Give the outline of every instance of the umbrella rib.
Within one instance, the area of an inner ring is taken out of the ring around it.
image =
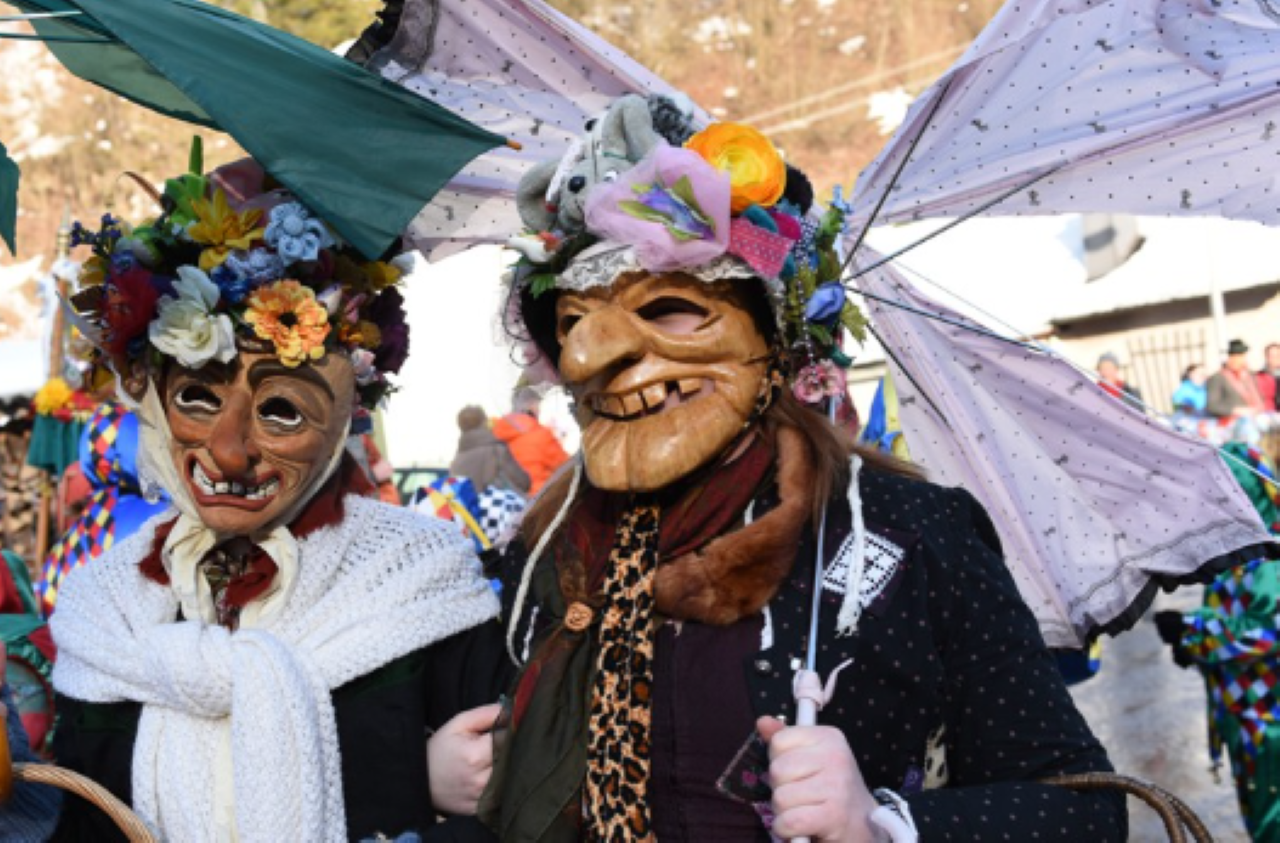
[[[891,346],[885,342],[873,324],[867,324],[868,329],[877,340],[887,355],[898,367],[919,393],[928,403],[940,419],[948,428],[952,427],[946,416],[941,410],[926,390],[922,388],[920,384],[903,363]]]
[[[14,33],[0,33],[0,40],[11,40],[65,43],[96,44],[117,44],[117,40],[101,39],[81,38],[65,36],[51,36],[29,35]]]
[[[944,226],[905,246],[853,274],[845,283],[847,288],[849,282],[896,259],[959,225],[981,214],[1019,192],[1036,184],[1061,170],[1068,163],[1064,161],[1025,182],[1019,184],[968,212]]]
[[[954,80],[954,76],[946,82],[935,101],[931,106],[922,126],[915,136],[880,197],[840,268],[839,274],[843,275],[867,236],[889,196],[896,186],[907,165],[911,161],[917,147],[924,135],[928,131],[937,112],[945,98]]]
[[[72,17],[85,15],[82,10],[64,10],[66,11],[46,12],[36,12],[18,15],[0,16],[0,22],[21,22],[33,20]]]
[[[929,311],[894,300],[854,288],[849,290],[850,293],[887,305],[983,336],[1038,353],[1042,353],[1042,349],[1038,346],[1022,341],[1007,337],[976,325],[969,324]]]

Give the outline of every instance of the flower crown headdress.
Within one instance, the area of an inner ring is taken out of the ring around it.
[[[764,282],[786,351],[794,392],[809,404],[844,391],[843,369],[853,363],[840,346],[841,327],[859,341],[865,340],[865,321],[859,309],[846,299],[837,244],[850,211],[838,188],[825,209],[815,204],[812,186],[802,172],[788,165],[771,141],[752,127],[730,122],[715,123],[699,130],[671,118],[671,101],[654,97],[648,102],[656,139],[637,160],[619,162],[616,154],[577,168],[602,173],[598,181],[573,191],[574,159],[557,162],[545,209],[553,214],[569,199],[581,207],[581,225],[559,213],[549,228],[544,213],[522,213],[529,229],[507,241],[521,256],[508,278],[515,303],[523,292],[536,297],[555,289],[579,289],[607,285],[628,272],[682,272],[706,280],[757,278]],[[505,318],[511,336],[527,337],[517,308],[510,308]],[[591,138],[571,149],[566,159],[590,157],[595,144]],[[525,363],[537,367],[541,353],[525,342]],[[532,172],[520,190],[540,188]]]
[[[400,371],[409,350],[403,297],[396,287],[406,268],[400,259],[369,261],[334,235],[327,225],[272,181],[254,161],[240,161],[203,177],[199,138],[194,140],[189,173],[165,182],[163,193],[156,195],[162,214],[134,227],[106,213],[96,231],[75,223],[71,245],[88,245],[94,252],[82,269],[78,292],[70,299],[77,325],[97,349],[93,362],[101,371],[108,366],[124,379],[159,367],[167,358],[194,370],[211,361],[230,362],[242,347],[273,352],[286,367],[296,367],[334,352],[346,354],[353,365],[360,404],[370,410],[392,389],[387,377]]]

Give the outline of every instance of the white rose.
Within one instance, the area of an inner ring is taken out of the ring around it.
[[[237,355],[232,321],[226,315],[211,313],[221,295],[218,289],[205,273],[194,267],[185,266],[178,269],[179,279],[173,284],[178,297],[163,297],[158,304],[158,318],[149,325],[149,337],[152,344],[163,353],[174,358],[186,368],[197,369],[213,358],[226,364]]]

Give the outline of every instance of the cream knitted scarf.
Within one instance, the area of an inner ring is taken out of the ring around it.
[[[133,757],[133,806],[165,839],[192,843],[231,840],[259,843],[286,841],[343,841],[347,838],[332,690],[395,659],[495,617],[499,606],[467,541],[451,526],[361,498],[348,496],[343,522],[300,539],[298,577],[282,609],[263,625],[234,632],[197,621],[175,622],[180,604],[172,589],[145,579],[137,566],[151,545],[158,518],[68,579],[51,626],[60,651],[52,681],[59,692],[87,702],[139,701],[144,705]],[[231,769],[230,799],[219,799],[215,770]],[[226,817],[227,802],[234,805],[234,819]]]

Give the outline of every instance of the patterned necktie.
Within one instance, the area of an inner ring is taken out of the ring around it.
[[[584,803],[589,839],[604,841],[653,841],[646,791],[650,767],[651,692],[654,648],[654,581],[657,565],[659,510],[655,505],[635,505],[619,521],[603,587],[604,607],[599,629],[599,642],[588,732],[588,757]]]

